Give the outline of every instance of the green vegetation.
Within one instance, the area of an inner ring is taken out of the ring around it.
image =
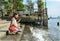
[[[12,12],[16,12],[17,10],[24,11],[23,7],[24,7],[23,0],[13,0],[12,2],[11,0],[5,1],[2,2],[2,4],[4,6],[4,10],[6,13],[9,12],[12,13]],[[14,2],[13,2],[14,1]]]
[[[38,0],[38,9],[41,14],[44,8],[44,2],[42,0]]]
[[[27,11],[25,10],[30,11],[30,15],[33,11],[34,13],[34,2],[33,4],[32,0],[27,0],[27,4],[23,4],[23,0],[15,0],[11,1],[13,0],[7,0],[9,1],[5,1],[1,2],[1,5],[4,6],[3,12],[7,14],[9,13],[10,14],[14,13],[12,12],[21,11]],[[38,11],[41,12],[43,11],[44,7],[44,2],[42,0],[38,0],[38,9],[39,7]]]
[[[32,0],[27,0],[27,4],[24,5],[24,7],[25,11],[29,11],[31,15],[32,12],[34,12],[34,6],[33,8],[34,2],[33,4]]]
[[[16,5],[16,10],[24,11],[23,6],[24,8],[23,0],[16,0],[16,4],[15,7]]]

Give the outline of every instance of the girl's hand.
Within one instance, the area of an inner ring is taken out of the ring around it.
[[[20,22],[22,20],[20,19],[17,21]]]

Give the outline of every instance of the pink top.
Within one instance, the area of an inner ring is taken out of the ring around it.
[[[10,26],[14,25],[14,26],[18,27],[18,26],[17,22],[15,18],[12,18]]]

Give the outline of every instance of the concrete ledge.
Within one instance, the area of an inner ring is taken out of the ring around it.
[[[0,39],[1,39],[6,36],[6,32],[0,32]]]
[[[0,32],[0,39],[4,37],[5,35],[6,37],[6,32]],[[0,29],[0,31],[3,30],[7,30],[9,28],[7,27]]]
[[[6,32],[0,32],[0,39],[3,41],[5,40],[3,39],[10,39],[11,40],[12,39],[17,40],[13,38],[14,37],[15,37],[14,34],[13,37],[12,36],[8,35],[10,36],[4,37],[6,36]],[[22,32],[19,32],[18,37],[15,38],[19,38],[18,40],[20,40],[21,40],[22,36],[24,31],[25,25],[21,25],[22,27]],[[6,29],[6,26],[3,30],[2,28],[3,31],[5,29],[6,31],[8,27],[8,25]]]
[[[0,32],[0,39],[6,36],[6,32]],[[8,25],[0,29],[0,31],[3,30],[8,30],[9,24]]]

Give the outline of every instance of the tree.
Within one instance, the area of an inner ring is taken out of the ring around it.
[[[13,3],[9,0],[8,1],[4,1],[3,0],[2,5],[4,5],[4,11],[8,14],[13,13],[12,12]],[[9,12],[10,13],[8,13],[8,12]]]
[[[34,9],[34,6],[33,8],[34,2],[33,4],[32,0],[27,0],[27,2],[28,12],[29,10],[31,15],[31,10],[33,13]]]
[[[21,10],[23,11],[24,3],[23,5],[23,0],[15,0],[11,1],[13,0],[9,0],[7,1],[2,2],[2,6],[3,4],[5,8],[4,9],[8,10],[6,11],[10,10],[10,12],[13,11],[11,12],[16,12],[18,10],[22,11]]]
[[[44,8],[44,2],[42,0],[38,0],[38,10],[40,14],[43,10]]]
[[[16,0],[16,9],[22,11],[23,11],[24,3],[23,5],[23,0]]]
[[[38,0],[38,13],[39,11],[38,17],[38,21],[40,16],[41,20],[39,21],[41,21],[41,25],[44,25],[42,24],[43,22],[43,17],[42,19],[43,15],[44,6],[44,2],[42,0]]]

